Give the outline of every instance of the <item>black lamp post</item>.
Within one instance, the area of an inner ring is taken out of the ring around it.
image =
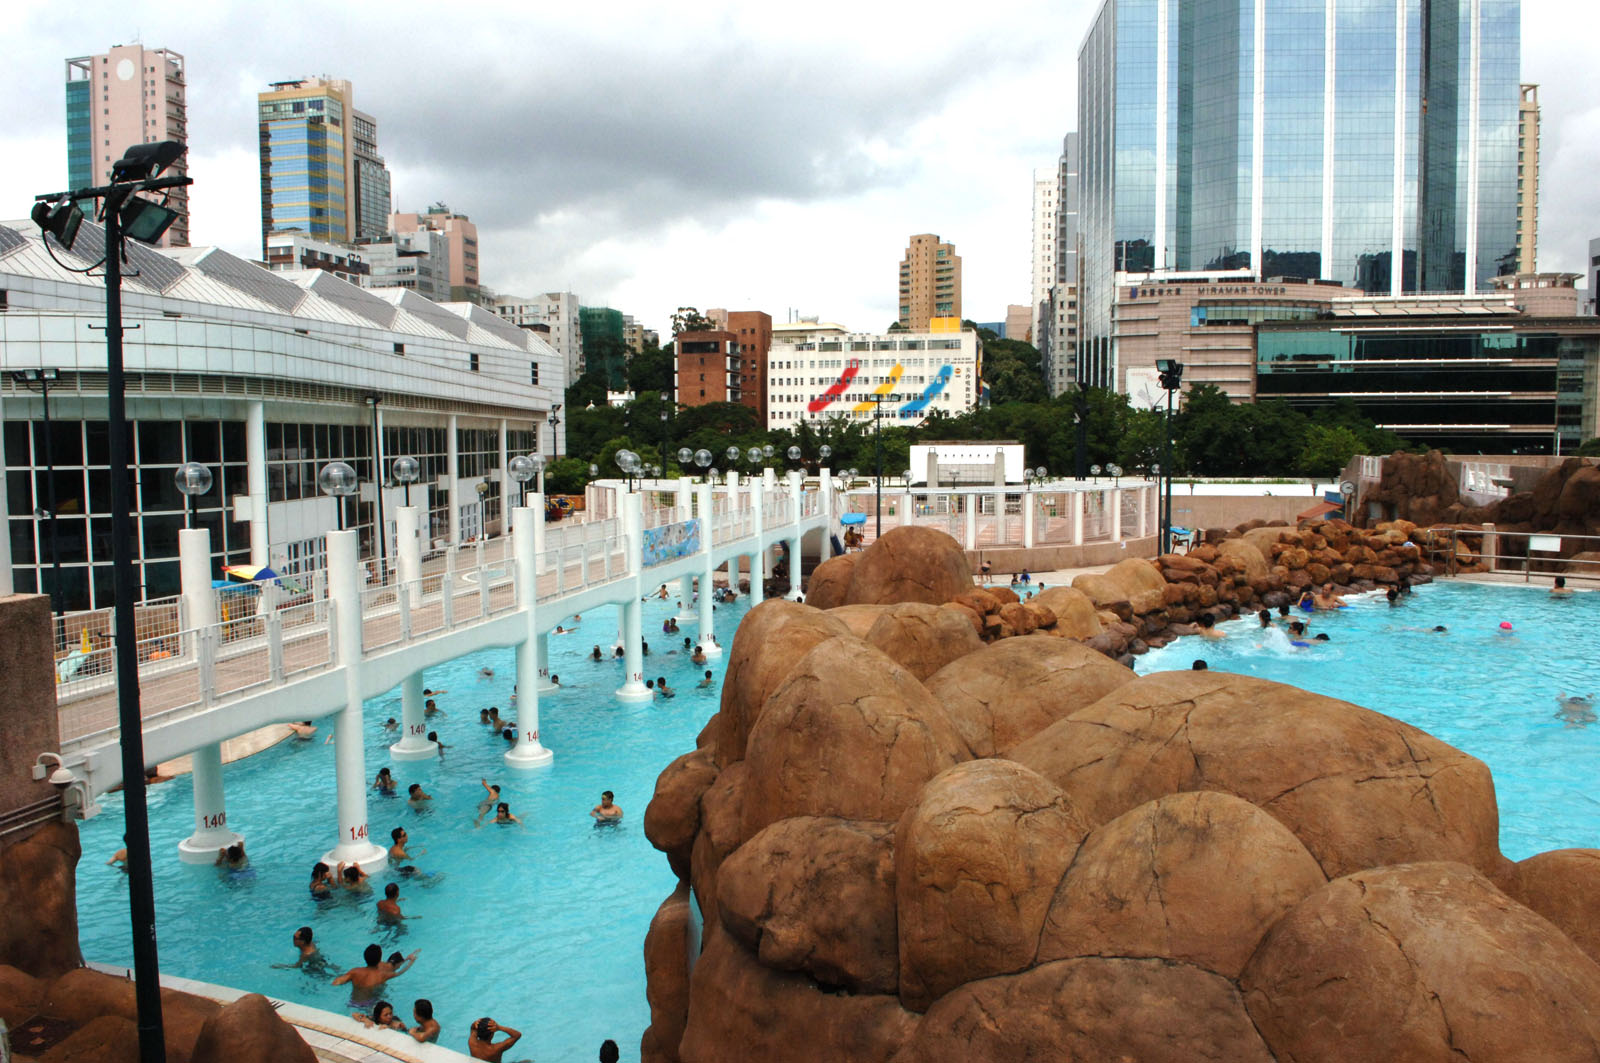
[[[1172,422],[1174,394],[1181,385],[1183,365],[1175,359],[1159,359],[1156,363],[1160,386],[1166,391],[1165,450],[1162,465],[1165,480],[1161,535],[1161,554],[1171,553],[1172,545]]]
[[[405,505],[409,508],[411,504],[409,494],[412,484],[418,480],[420,473],[420,466],[415,458],[407,456],[394,459],[391,465],[391,475],[395,481],[403,485],[405,493]]]
[[[41,229],[70,251],[83,218],[79,202],[96,202],[104,228],[104,271],[106,294],[107,388],[113,565],[115,668],[124,801],[139,1046],[142,1063],[163,1063],[165,1055],[146,795],[135,612],[138,587],[132,553],[135,540],[131,512],[121,305],[121,281],[125,237],[154,243],[178,217],[176,212],[134,193],[165,191],[193,184],[188,176],[161,176],[186,150],[180,142],[167,141],[132,145],[111,168],[111,184],[38,196],[30,216]]]
[[[701,448],[693,452],[692,459],[695,465],[699,467],[702,473],[703,481],[705,480],[708,469],[714,457],[709,450],[704,448]]]
[[[1076,432],[1075,437],[1075,449],[1074,472],[1075,478],[1080,481],[1085,478],[1087,471],[1087,436],[1088,402],[1087,390],[1079,383],[1074,398]]]
[[[557,403],[552,406],[550,416],[546,419],[552,431],[552,446],[551,450],[552,460],[559,460],[559,434],[557,430],[562,421],[557,415],[563,404]]]
[[[662,429],[661,458],[661,466],[663,470],[667,467],[670,442],[671,420],[671,396],[665,391],[659,393],[659,398],[664,407],[659,414]]]
[[[49,382],[58,379],[58,370],[54,368],[14,370],[11,375],[16,384],[27,386],[37,381],[40,385],[43,405],[44,457],[47,469],[46,490],[49,524],[48,532],[52,571],[51,593],[52,611],[58,615],[62,612],[61,591],[61,574],[59,550],[58,519],[53,456],[53,439],[48,392]]]
[[[875,537],[881,537],[882,531],[881,527],[882,505],[881,500],[882,472],[881,425],[880,420],[882,403],[887,396],[882,393],[872,393],[871,398],[874,403],[873,420],[874,424],[875,468]]]
[[[365,400],[372,412],[372,455],[374,472],[376,535],[375,553],[379,561],[379,572],[388,572],[387,540],[383,493],[384,485],[380,460],[382,452],[379,413],[380,394],[368,394]]]

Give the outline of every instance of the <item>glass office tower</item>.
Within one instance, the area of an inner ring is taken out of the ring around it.
[[[1114,379],[1113,309],[1118,273],[1198,273],[1327,279],[1378,293],[1475,290],[1496,274],[1515,269],[1517,129],[1521,0],[1105,0],[1079,51],[1082,271],[1079,379],[1100,386]]]

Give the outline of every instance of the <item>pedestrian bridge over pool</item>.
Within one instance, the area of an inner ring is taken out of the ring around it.
[[[682,480],[665,493],[668,505],[646,507],[641,490],[620,490],[614,518],[545,528],[542,495],[532,495],[514,512],[511,537],[450,552],[424,567],[420,552],[420,510],[408,506],[397,511],[397,568],[392,579],[367,583],[355,531],[329,532],[327,574],[302,595],[268,585],[244,616],[211,583],[209,533],[204,529],[181,532],[182,595],[171,603],[179,622],[140,639],[140,708],[146,765],[193,754],[196,832],[179,846],[184,860],[210,863],[218,849],[240,839],[225,820],[220,743],[262,727],[334,714],[340,844],[324,859],[380,866],[386,851],[368,840],[361,711],[364,700],[402,686],[402,733],[390,754],[401,761],[436,756],[424,722],[422,670],[486,648],[515,646],[519,736],[505,757],[509,767],[534,768],[550,763],[554,754],[539,742],[538,696],[548,685],[547,636],[563,619],[605,605],[619,605],[626,677],[618,699],[648,700],[642,673],[641,599],[662,584],[682,580],[684,611],[690,609],[689,582],[700,580],[698,611],[681,619],[698,623],[698,643],[708,657],[721,654],[713,632],[711,573],[726,563],[733,577],[741,559],[748,559],[751,595],[758,601],[776,549],[786,550],[792,573],[810,532],[826,557],[837,496],[827,470],[810,490],[797,472],[780,482],[770,471],[763,477],[712,485]],[[97,794],[122,782],[112,650],[87,643],[57,664],[63,758]]]

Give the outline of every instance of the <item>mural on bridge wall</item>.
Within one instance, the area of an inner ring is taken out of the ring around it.
[[[930,402],[940,394],[951,381],[955,372],[952,365],[941,366],[928,385],[915,397],[893,409],[891,416],[901,419],[917,419],[925,416]],[[857,366],[847,366],[837,380],[825,392],[808,402],[807,411],[814,414],[823,411],[844,395],[859,372]],[[885,381],[871,390],[870,394],[887,396],[894,392],[904,373],[903,365],[896,363]],[[871,399],[853,405],[852,412],[864,413],[873,409],[875,403]]]
[[[645,530],[643,534],[643,566],[648,567],[690,556],[699,552],[702,548],[701,535],[701,520],[695,519],[690,521],[671,524]]]

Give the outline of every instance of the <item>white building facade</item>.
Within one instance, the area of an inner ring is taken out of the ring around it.
[[[1053,172],[1042,178],[1035,172],[1033,183],[1032,232],[1031,343],[1043,350],[1050,327],[1050,298],[1056,279],[1057,263],[1056,259],[1058,183],[1057,173]]]
[[[802,421],[821,423],[838,417],[870,421],[881,406],[881,417],[917,425],[938,411],[952,416],[968,411],[979,401],[981,346],[975,331],[903,331],[867,334],[820,331],[798,337],[780,335],[775,325],[767,379],[769,428],[792,428]]]
[[[548,326],[548,343],[564,357],[568,379],[575,379],[583,373],[582,354],[582,336],[580,320],[580,298],[572,292],[549,292],[533,298],[509,295],[497,297],[491,309],[509,323],[524,328],[535,325]]]
[[[177,532],[185,526],[185,501],[173,484],[177,465],[194,460],[212,470],[213,488],[194,500],[193,525],[210,530],[214,576],[225,563],[269,566],[287,575],[321,568],[327,532],[337,526],[342,503],[346,526],[362,530],[363,553],[381,565],[393,564],[394,509],[405,502],[406,488],[392,480],[393,459],[413,456],[422,466],[410,500],[427,511],[422,534],[432,548],[499,532],[506,502],[519,496],[504,472],[508,455],[551,452],[550,410],[565,392],[565,363],[549,345],[472,304],[437,304],[401,288],[372,293],[319,269],[273,272],[215,248],[153,249],[131,243],[123,294],[135,536],[142,598],[159,598],[178,591]],[[58,591],[63,610],[102,608],[111,602],[111,557],[103,282],[57,265],[30,226],[0,229],[0,347],[7,372],[0,375],[0,463],[6,474],[0,509],[0,593]],[[341,503],[318,492],[317,471],[333,459],[355,466],[362,490]],[[55,250],[65,265],[82,269],[97,260],[104,234],[86,221],[72,253]],[[49,396],[22,371],[43,369]]]

